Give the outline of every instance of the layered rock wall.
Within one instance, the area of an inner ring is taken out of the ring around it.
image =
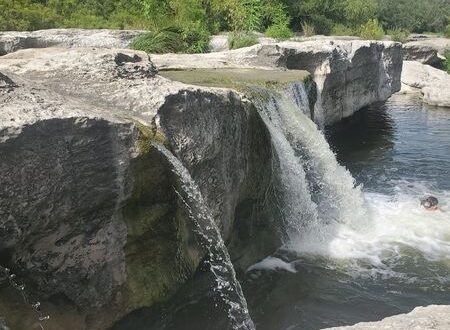
[[[164,143],[181,159],[199,185],[225,239],[240,247],[247,243],[247,248],[235,252],[248,264],[273,251],[279,244],[274,223],[264,217],[263,200],[270,185],[272,155],[269,135],[251,102],[231,90],[202,88],[175,83],[156,75],[155,68],[146,54],[140,52],[97,49],[29,49],[0,58],[0,101],[2,105],[0,133],[1,170],[0,231],[0,260],[34,287],[38,287],[37,293],[44,301],[43,308],[54,312],[55,304],[75,315],[83,314],[73,329],[103,329],[124,313],[165,300],[193,274],[205,252],[197,243],[184,204],[179,201],[175,189],[178,182],[166,160],[150,143]],[[7,322],[26,329],[35,320],[27,316],[26,308],[21,317]],[[62,319],[54,316],[50,320],[55,327],[61,326]],[[3,298],[5,310],[13,310]],[[251,209],[242,211],[241,203]],[[265,240],[259,240],[257,235],[265,235]]]

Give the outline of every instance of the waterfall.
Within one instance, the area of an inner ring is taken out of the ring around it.
[[[173,171],[178,178],[182,189],[176,193],[184,204],[195,227],[195,232],[202,246],[207,251],[207,260],[215,280],[214,287],[214,291],[218,293],[223,302],[228,306],[228,315],[232,329],[252,330],[255,329],[247,308],[247,304],[240,285],[236,278],[235,270],[231,262],[229,254],[216,224],[204,200],[198,187],[183,164],[168,150],[163,145],[155,144],[154,146],[164,155],[173,167]]]
[[[256,95],[265,96],[256,98],[258,109],[271,135],[273,146],[278,159],[279,199],[282,203],[282,210],[286,240],[286,245],[291,246],[295,245],[297,249],[308,250],[310,245],[325,244],[332,234],[334,228],[340,225],[357,226],[365,216],[364,199],[360,187],[356,187],[354,179],[346,169],[339,165],[323,134],[309,116],[309,104],[307,95],[303,83],[296,83],[283,90],[270,90],[264,87],[253,87]]]

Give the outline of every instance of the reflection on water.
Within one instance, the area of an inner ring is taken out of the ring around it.
[[[335,126],[328,129],[327,135],[332,148],[337,154],[338,160],[350,170],[357,181],[364,184],[366,190],[377,191],[392,189],[399,180],[414,182],[424,181],[438,189],[450,190],[450,140],[449,136],[450,114],[450,109],[431,107],[422,104],[418,101],[404,95],[397,95],[385,104],[377,104],[357,113],[352,117]]]

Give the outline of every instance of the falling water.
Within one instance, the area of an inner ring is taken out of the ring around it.
[[[304,249],[311,243],[315,245],[326,242],[332,234],[333,227],[343,223],[356,226],[365,215],[364,206],[364,199],[359,186],[355,187],[354,179],[346,169],[339,165],[323,134],[309,117],[309,106],[307,94],[302,83],[292,84],[287,90],[269,90],[265,88],[255,87],[255,92],[265,97],[258,97],[258,108],[271,134],[273,144],[278,160],[278,172],[280,184],[281,201],[283,201],[283,212],[287,244],[301,244]]]
[[[179,179],[181,190],[176,192],[186,207],[190,217],[194,224],[196,233],[202,246],[207,252],[208,263],[215,280],[214,291],[218,293],[223,301],[228,307],[228,315],[232,329],[250,330],[255,329],[253,322],[250,317],[245,299],[240,285],[236,278],[235,270],[231,262],[229,254],[226,248],[216,223],[215,223],[198,187],[183,164],[169,151],[162,145],[155,144],[154,146],[164,155],[173,167],[173,171]]]

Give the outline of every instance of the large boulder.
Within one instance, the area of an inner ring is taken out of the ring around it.
[[[384,101],[401,88],[400,78],[402,67],[402,48],[400,43],[353,40],[316,40],[300,42],[284,42],[269,44],[260,44],[250,47],[229,51],[206,54],[175,54],[153,55],[153,62],[162,70],[198,68],[277,68],[307,70],[312,74],[317,86],[317,100],[313,114],[313,120],[321,126],[332,124],[343,118],[351,115],[363,107],[378,101]]]
[[[348,326],[328,328],[323,330],[401,330],[422,329],[445,330],[450,329],[450,306],[442,305],[432,305],[425,307],[418,307],[408,314],[402,314],[388,317],[380,321],[372,322],[362,322],[352,326]]]
[[[415,61],[404,61],[403,66],[402,82],[405,86],[403,89],[404,92],[410,92],[412,88],[419,91],[423,96],[423,101],[428,104],[436,106],[450,107],[450,94],[449,90],[450,82],[450,75],[444,71],[432,67]]]
[[[0,101],[2,105],[0,116],[0,196],[0,262],[8,266],[35,289],[34,293],[43,301],[42,308],[51,315],[49,326],[56,329],[103,329],[126,313],[143,306],[149,306],[167,299],[192,275],[205,252],[197,243],[188,212],[176,193],[177,179],[164,155],[151,146],[152,142],[164,143],[186,166],[198,184],[225,240],[233,240],[235,246],[245,246],[239,242],[256,242],[256,249],[249,244],[234,253],[249,263],[273,251],[279,244],[274,223],[266,216],[267,194],[272,183],[272,153],[269,135],[253,104],[241,95],[229,89],[202,88],[174,82],[157,75],[153,64],[145,53],[125,50],[48,48],[22,50],[0,58]],[[29,307],[13,300],[16,294],[0,287],[0,306],[12,328],[32,329],[36,320]],[[267,239],[259,241],[260,233]]]
[[[91,47],[114,48],[127,48],[134,37],[143,33],[143,31],[129,30],[108,30],[64,29],[51,29],[47,30],[41,30],[30,32],[17,32],[13,31],[5,32],[0,32],[0,56],[22,49],[35,48],[58,47]]]

